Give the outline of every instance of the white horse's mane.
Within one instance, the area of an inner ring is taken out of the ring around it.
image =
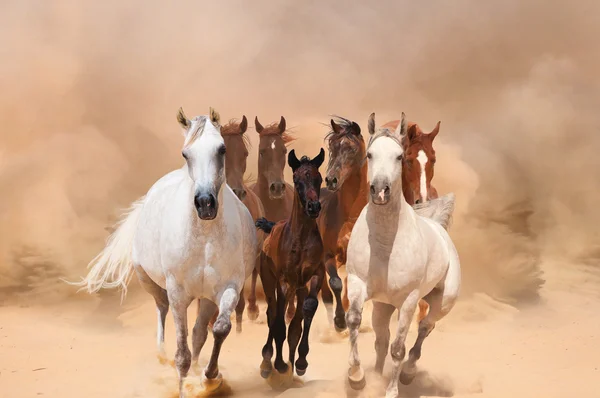
[[[423,203],[416,204],[412,207],[418,215],[424,217],[429,218],[441,224],[444,229],[448,230],[451,224],[455,203],[455,197],[454,193],[449,193],[438,198],[427,201]]]

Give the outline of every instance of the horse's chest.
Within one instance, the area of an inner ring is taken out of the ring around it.
[[[419,287],[426,271],[426,253],[422,250],[417,250],[401,244],[390,249],[382,248],[375,250],[371,247],[370,260],[370,265],[367,278],[369,290],[371,291],[374,298],[393,300],[394,297],[403,295]]]

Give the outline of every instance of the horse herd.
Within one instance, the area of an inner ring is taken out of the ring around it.
[[[293,138],[286,130],[286,120],[263,127],[256,117],[255,128],[260,137],[258,149],[258,178],[251,187],[244,179],[249,146],[247,118],[221,126],[219,114],[211,108],[209,114],[189,119],[180,108],[176,117],[184,134],[184,166],[163,176],[125,214],[101,253],[90,264],[91,269],[80,285],[92,293],[104,288],[122,287],[125,291],[134,272],[145,290],[155,298],[158,320],[157,343],[160,357],[164,358],[164,325],[169,308],[173,313],[176,335],[175,365],[180,379],[180,397],[184,396],[183,380],[198,357],[211,329],[215,344],[202,381],[207,391],[218,391],[223,381],[217,364],[221,348],[232,327],[231,316],[235,311],[237,331],[241,333],[245,280],[252,275],[251,290],[248,295],[248,318],[257,319],[256,284],[259,274],[266,297],[268,332],[260,367],[261,377],[291,380],[294,371],[303,376],[308,368],[309,334],[320,291],[330,322],[338,332],[349,329],[350,346],[348,383],[354,390],[365,387],[365,374],[359,359],[357,341],[364,302],[373,300],[372,326],[375,333],[376,369],[381,374],[390,344],[390,318],[398,308],[397,332],[390,349],[394,370],[385,396],[398,396],[398,383],[408,384],[413,380],[424,339],[453,306],[460,290],[460,267],[458,254],[447,232],[454,206],[454,194],[439,197],[431,185],[436,157],[432,144],[439,131],[440,123],[428,134],[403,117],[377,128],[374,113],[369,116],[366,143],[358,123],[337,116],[331,120],[331,130],[326,136],[329,152],[324,190],[320,169],[326,157],[323,147],[315,158],[298,157],[293,149],[287,152]],[[418,307],[418,338],[404,364],[406,335]],[[187,308],[196,299],[199,305],[192,335],[192,352],[188,346]],[[286,162],[293,171],[293,187],[283,180]],[[343,284],[337,270],[344,264],[348,275]],[[287,336],[289,359],[284,361],[283,346]],[[276,353],[272,362],[274,340]]]

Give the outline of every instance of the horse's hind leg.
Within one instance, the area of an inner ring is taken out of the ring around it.
[[[303,315],[301,311],[296,311],[292,320],[289,325],[288,332],[289,360],[293,370],[297,347],[301,337],[302,333],[302,321]],[[306,287],[303,287],[297,290],[296,295],[299,309],[303,306],[307,292]]]
[[[169,301],[173,315],[176,331],[177,349],[175,355],[175,363],[179,378],[179,390],[180,398],[184,398],[183,381],[188,373],[191,363],[191,353],[187,341],[188,332],[187,315],[187,310],[193,299],[186,292],[184,288],[180,286],[173,280],[167,278],[167,291]]]
[[[345,319],[345,313],[343,305],[342,293],[343,287],[342,281],[337,272],[337,264],[334,256],[326,260],[325,266],[329,277],[329,285],[335,296],[336,302],[334,321],[334,325],[337,332],[343,332],[347,327]]]
[[[157,316],[158,320],[157,325],[157,355],[160,362],[165,363],[167,361],[164,346],[164,336],[165,322],[169,307],[169,303],[167,291],[155,283],[146,273],[141,266],[137,265],[134,268],[141,285],[146,291],[154,297],[157,309]]]
[[[264,378],[268,378],[272,371],[272,364],[271,360],[273,355],[273,339],[274,323],[276,316],[276,305],[275,288],[276,284],[275,277],[271,271],[270,267],[271,263],[268,259],[261,264],[260,276],[264,291],[267,304],[267,315],[268,335],[267,340],[262,349],[262,355],[263,359],[260,366],[261,376]]]
[[[400,369],[400,366],[405,356],[405,342],[410,325],[412,322],[413,318],[419,299],[419,290],[413,290],[406,298],[399,309],[397,331],[395,339],[391,346],[390,352],[393,360],[393,369],[390,381],[386,393],[386,397],[398,397],[398,385]]]
[[[403,364],[402,371],[400,375],[400,381],[406,385],[412,382],[416,374],[416,363],[421,356],[422,345],[425,339],[435,327],[436,322],[443,318],[450,310],[453,306],[456,299],[456,295],[445,295],[443,289],[437,288],[423,298],[429,305],[429,313],[419,322],[418,335],[415,344],[410,350],[408,360]]]
[[[361,365],[360,357],[359,357],[357,340],[362,319],[363,306],[368,297],[367,286],[361,279],[351,273],[348,277],[348,294],[350,302],[350,306],[346,316],[346,320],[349,330],[349,335],[350,345],[348,379],[350,387],[356,390],[363,389],[366,383],[364,370]]]
[[[213,349],[209,362],[205,370],[205,377],[210,380],[217,378],[219,376],[218,361],[222,345],[225,339],[231,331],[231,314],[237,305],[239,299],[239,295],[235,288],[232,286],[225,289],[221,296],[219,306],[219,314],[217,320],[214,324],[213,329],[214,342]]]
[[[244,288],[243,287],[239,295],[239,299],[235,309],[236,315],[236,333],[240,333],[242,332],[242,328],[243,314],[245,306],[244,292]]]
[[[198,300],[197,316],[192,335],[192,342],[193,348],[192,359],[193,363],[197,363],[199,355],[206,341],[208,334],[208,324],[211,319],[217,312],[217,307],[212,301],[204,298]]]
[[[381,374],[383,370],[388,348],[389,348],[390,334],[389,326],[391,317],[396,308],[392,305],[375,301],[373,301],[372,319],[372,323],[376,338],[375,342],[376,360],[375,371]]]
[[[286,294],[278,281],[277,286],[277,308],[273,331],[273,335],[275,340],[276,350],[276,355],[274,365],[277,371],[282,374],[286,373],[288,370],[288,365],[283,360],[283,345],[286,338],[285,312],[286,306]]]

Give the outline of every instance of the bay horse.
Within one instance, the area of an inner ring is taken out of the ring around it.
[[[403,112],[401,121],[395,131],[388,128],[375,129],[375,115],[371,114],[368,125],[370,137],[367,147],[368,172],[370,198],[355,224],[348,245],[347,259],[349,308],[346,319],[350,333],[350,348],[348,378],[350,386],[355,389],[362,389],[365,385],[365,374],[359,359],[357,341],[364,303],[368,300],[373,300],[373,326],[375,333],[376,371],[382,373],[390,338],[389,323],[394,310],[399,310],[397,332],[390,351],[393,361],[393,369],[390,382],[387,388],[386,397],[398,397],[398,381],[410,385],[416,374],[416,362],[420,358],[423,341],[435,327],[436,322],[443,318],[453,308],[459,293],[461,281],[460,264],[458,254],[447,230],[454,206],[454,195],[450,194],[418,206],[422,208],[416,210],[408,204],[403,194],[402,174],[407,136],[407,124]],[[405,342],[412,318],[422,297],[429,305],[430,309],[426,317],[419,322],[418,336],[415,344],[410,351],[408,360],[401,366],[406,351]]]
[[[227,149],[225,173],[227,183],[236,195],[248,209],[251,215],[253,220],[264,217],[265,211],[261,201],[255,192],[248,187],[244,180],[244,175],[246,171],[249,143],[246,132],[248,126],[247,117],[243,115],[241,122],[237,123],[234,119],[220,129]],[[254,320],[258,318],[259,314],[259,308],[256,302],[256,289],[257,279],[260,268],[260,264],[258,260],[252,274],[251,287],[248,299],[248,316],[250,320]],[[259,231],[257,234],[258,244],[258,256],[262,251],[262,246],[264,238],[264,233]],[[216,315],[212,322],[216,321]]]
[[[282,115],[279,123],[273,123],[264,127],[255,116],[255,129],[259,135],[258,158],[258,174],[257,181],[251,188],[258,197],[263,205],[266,219],[276,222],[287,219],[292,212],[294,196],[294,188],[284,180],[284,171],[286,160],[287,148],[294,139],[286,130],[286,120]],[[289,304],[285,321],[290,322],[295,311],[293,299]],[[263,261],[262,255],[259,261]]]
[[[273,338],[276,344],[276,355],[274,366],[278,373],[292,378],[294,367],[299,377],[305,373],[308,365],[306,358],[309,351],[309,334],[312,321],[318,306],[318,294],[324,278],[323,247],[316,220],[322,207],[319,201],[322,178],[319,169],[324,160],[325,153],[322,148],[320,153],[312,160],[305,156],[298,160],[293,149],[288,156],[288,164],[293,169],[294,189],[293,210],[286,220],[275,223],[262,219],[257,220],[256,226],[268,234],[263,249],[269,261],[261,263],[261,278],[267,299],[268,307],[267,313],[269,330],[267,341],[262,350],[263,360],[260,367],[262,377],[269,378],[272,374]],[[286,335],[284,314],[287,304],[293,300],[295,295],[300,310],[296,311],[290,323],[287,338],[289,346],[289,365],[284,362],[282,350]],[[296,351],[301,338],[298,360],[294,363]]]
[[[219,314],[213,328],[214,343],[210,359],[204,371],[203,387],[212,392],[218,391],[224,382],[217,365],[221,348],[232,327],[230,317],[234,310],[241,315],[238,304],[245,281],[255,267],[257,239],[254,223],[248,210],[225,182],[225,143],[220,133],[219,114],[211,108],[210,114],[188,119],[180,107],[177,119],[183,130],[184,142],[182,153],[186,163],[182,167],[165,175],[152,186],[146,195],[134,203],[109,239],[105,248],[90,264],[91,270],[81,283],[91,294],[102,288],[121,287],[126,288],[134,271],[145,290],[155,298],[158,315],[157,343],[160,356],[164,356],[164,331],[166,315],[170,306],[173,314],[176,331],[177,349],[175,355],[175,364],[179,378],[179,396],[184,397],[183,380],[187,376],[192,360],[196,362],[207,337],[207,324],[217,309]],[[193,331],[193,355],[189,350],[187,339],[188,334],[187,309],[194,299],[200,300],[196,322]]]

